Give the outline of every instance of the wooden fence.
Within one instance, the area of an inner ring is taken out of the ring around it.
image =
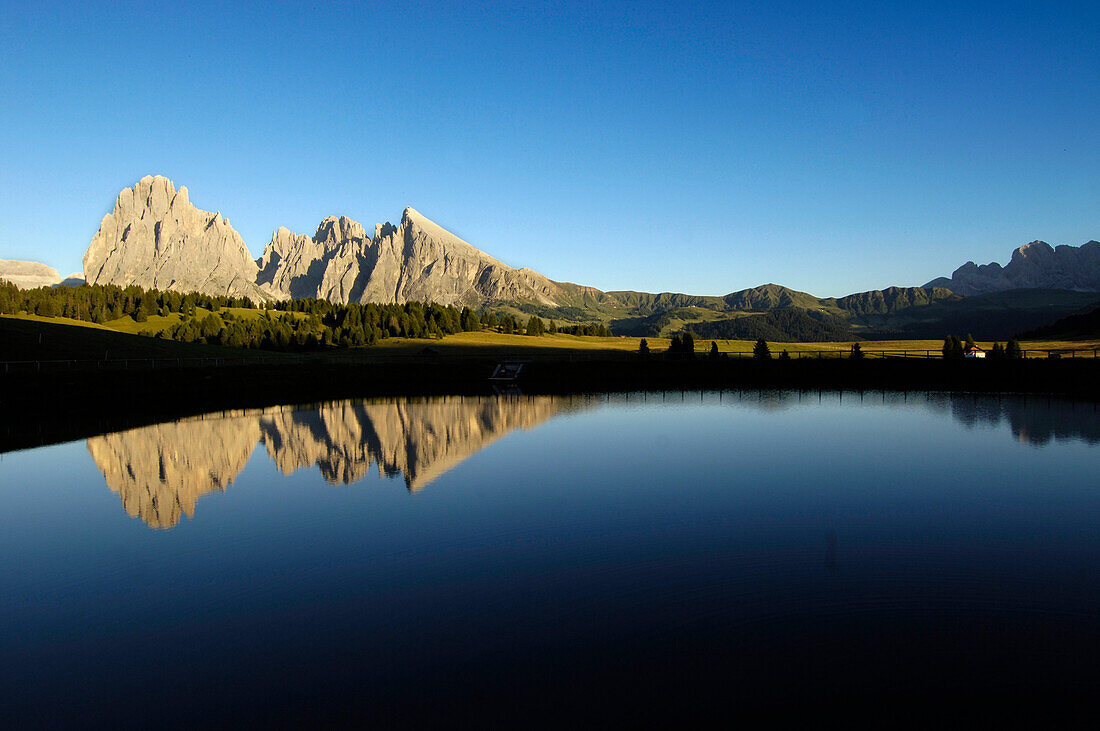
[[[259,356],[154,358],[20,360],[0,361],[0,374],[76,370],[150,370],[196,368],[215,368],[231,366],[299,364],[309,362],[332,364],[363,364],[405,361],[412,362],[431,362],[435,357],[404,353],[389,355],[372,353],[369,358],[360,359],[353,357],[275,354]],[[623,350],[585,353],[523,353],[522,360],[571,361],[604,360],[610,355],[623,360],[636,358],[637,352]],[[862,357],[870,359],[943,359],[939,349],[882,350],[862,349]],[[1062,349],[1024,349],[1025,358],[1062,359],[1095,359],[1099,357],[1097,348]],[[790,359],[849,359],[852,352],[844,349],[787,351]],[[471,355],[442,355],[443,360],[500,360],[501,354]],[[723,352],[726,357],[736,359],[752,359],[752,351]],[[707,359],[707,351],[696,351],[695,358],[701,360]],[[654,352],[649,357],[655,359],[663,358],[663,352]],[[772,359],[780,357],[781,347],[772,352]]]

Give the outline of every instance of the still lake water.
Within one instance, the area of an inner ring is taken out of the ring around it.
[[[0,456],[0,723],[29,726],[97,722],[167,726],[244,720],[404,723],[469,720],[512,725],[572,718],[591,723],[644,722],[765,707],[778,715],[795,709],[878,707],[901,716],[951,700],[1061,708],[1088,698],[1100,687],[1096,661],[1100,643],[1100,415],[1093,404],[1034,399],[917,394],[671,393],[621,396],[388,399],[214,414]]]

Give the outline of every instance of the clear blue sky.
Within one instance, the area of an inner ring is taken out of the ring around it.
[[[365,224],[398,219],[407,204],[509,264],[601,288],[719,294],[771,281],[825,296],[899,284],[920,284],[969,260],[1005,262],[1012,248],[1035,239],[1078,245],[1100,234],[1100,4],[1023,3],[483,3],[213,4],[170,2],[63,4],[4,2],[0,20],[0,258],[40,260],[66,273],[80,269],[80,257],[119,190],[147,174],[163,174],[189,189],[197,206],[224,213],[257,257],[277,225],[312,234],[323,215],[345,214]]]

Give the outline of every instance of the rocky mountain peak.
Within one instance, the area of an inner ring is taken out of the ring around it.
[[[409,206],[403,212],[399,226],[377,223],[371,237],[359,223],[344,216],[323,218],[313,238],[278,230],[259,261],[259,281],[293,297],[315,297],[337,302],[384,302],[433,301],[441,304],[478,305],[497,300],[553,303],[557,285],[536,272],[512,269],[429,220]]]
[[[167,177],[147,175],[117,196],[113,211],[104,217],[84,256],[84,270],[89,284],[111,284],[179,291],[199,291],[211,294],[248,297],[262,302],[279,296],[256,285],[257,268],[240,236],[220,213],[211,213],[192,206],[186,187],[178,189]]]
[[[345,216],[329,216],[323,219],[319,225],[314,236],[314,241],[320,243],[338,243],[351,240],[360,240],[367,239],[366,231],[361,224]]]
[[[997,262],[981,265],[969,262],[955,270],[950,278],[941,277],[928,283],[924,287],[945,287],[960,295],[968,296],[1021,288],[1065,289],[1084,291],[1100,291],[1100,244],[1091,241],[1079,247],[1064,245],[1053,247],[1047,242],[1036,240],[1014,249],[1008,264],[1003,267]]]
[[[343,215],[323,218],[312,237],[279,226],[260,257],[253,261],[239,235],[219,212],[211,213],[193,206],[187,188],[176,188],[167,177],[148,175],[118,194],[113,211],[105,216],[83,259],[89,284],[137,285],[141,287],[247,297],[257,300],[291,297],[317,297],[340,303],[430,301],[447,304],[479,306],[491,302],[528,302],[552,306],[571,295],[563,287],[532,270],[510,268],[407,206],[398,225],[376,224],[371,236],[361,223]]]

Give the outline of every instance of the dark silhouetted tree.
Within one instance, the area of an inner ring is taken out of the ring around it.
[[[753,350],[753,358],[757,360],[771,360],[771,355],[769,347],[767,343],[763,338],[756,341]]]
[[[954,335],[948,335],[945,339],[942,349],[942,354],[944,359],[960,359],[964,356],[962,343],[958,337]]]

